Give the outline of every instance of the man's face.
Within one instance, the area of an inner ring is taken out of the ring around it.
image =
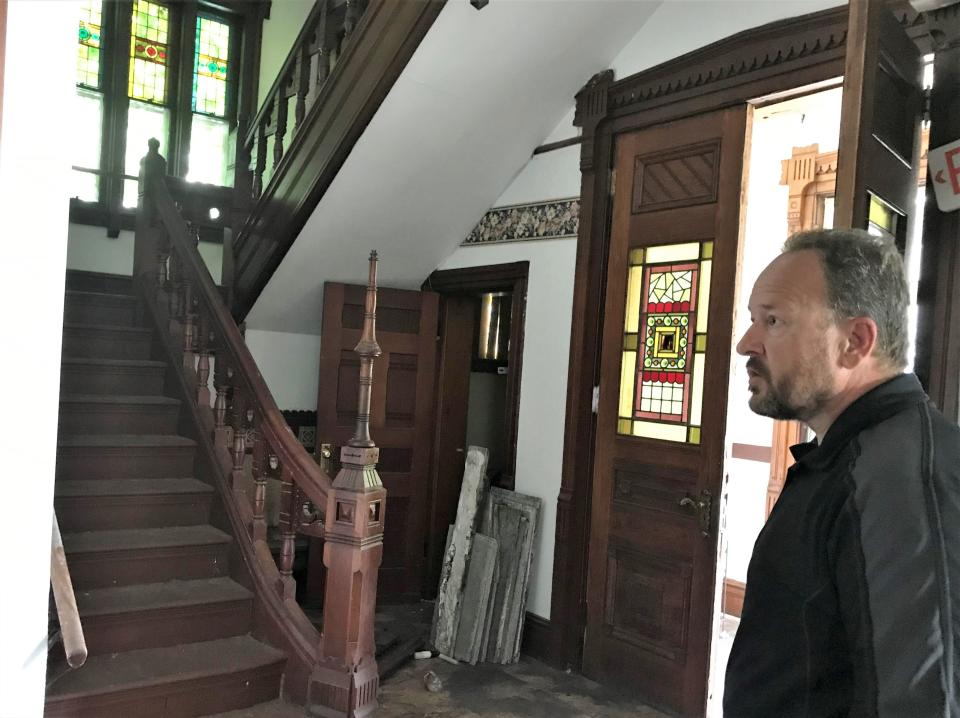
[[[836,393],[840,332],[827,305],[826,285],[818,253],[809,250],[780,255],[761,274],[754,286],[749,302],[751,325],[737,344],[737,352],[747,357],[751,409],[756,413],[776,419],[795,419],[805,421],[816,415]]]

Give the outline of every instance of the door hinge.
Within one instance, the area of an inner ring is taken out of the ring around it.
[[[597,415],[599,407],[599,401],[600,389],[599,385],[593,387],[592,394],[592,413]]]

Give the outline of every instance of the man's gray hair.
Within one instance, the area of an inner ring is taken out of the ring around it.
[[[909,302],[909,295],[903,260],[894,242],[888,238],[874,236],[863,230],[834,229],[804,231],[791,236],[784,245],[784,253],[814,249],[820,256],[827,287],[829,305],[837,320],[864,316],[873,319],[878,328],[877,354],[887,360],[891,367],[900,370],[906,367],[909,338],[907,313]]]

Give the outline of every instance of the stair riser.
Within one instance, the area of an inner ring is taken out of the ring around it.
[[[208,523],[211,500],[210,494],[187,494],[181,495],[107,497],[99,496],[55,498],[55,505],[59,524],[63,532],[92,531],[198,525]]]
[[[107,330],[82,330],[64,329],[62,356],[82,358],[127,359],[150,359],[152,351],[152,337],[148,334],[111,332]]]
[[[247,633],[251,629],[252,613],[252,600],[242,600],[198,606],[188,606],[171,609],[144,611],[107,616],[80,616],[89,655],[120,652],[145,648],[155,648],[179,645],[187,639],[192,642],[208,641]]]
[[[111,433],[138,434],[171,434],[176,432],[179,405],[115,405],[77,404],[61,404],[59,419],[60,436],[75,434],[107,434]]]
[[[193,471],[194,447],[160,447],[141,450],[115,448],[103,449],[81,448],[61,448],[58,452],[56,475],[61,480],[79,479],[83,480],[137,478],[158,478],[191,476]]]
[[[65,303],[64,310],[64,322],[91,324],[130,326],[134,323],[136,309],[133,300],[129,299],[118,300],[97,298],[93,299],[72,299],[68,298]]]
[[[71,553],[69,542],[65,539],[65,547],[72,580],[75,590],[158,582],[177,579],[183,580],[220,577],[228,571],[229,544],[218,544],[194,546]]]
[[[44,714],[46,718],[103,718],[107,716],[136,716],[140,718],[184,718],[241,709],[279,697],[282,664],[278,663],[267,667],[240,671],[224,675],[204,677],[96,696],[67,696],[48,699]]]
[[[63,367],[61,373],[61,393],[144,395],[159,395],[163,393],[164,377],[164,368],[115,368],[107,369],[88,367]]]

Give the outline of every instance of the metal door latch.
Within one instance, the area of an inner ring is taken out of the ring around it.
[[[699,498],[686,494],[679,502],[679,506],[687,508],[691,508],[696,511],[699,525],[701,532],[704,537],[709,537],[711,533],[713,497],[709,490],[701,490]]]

